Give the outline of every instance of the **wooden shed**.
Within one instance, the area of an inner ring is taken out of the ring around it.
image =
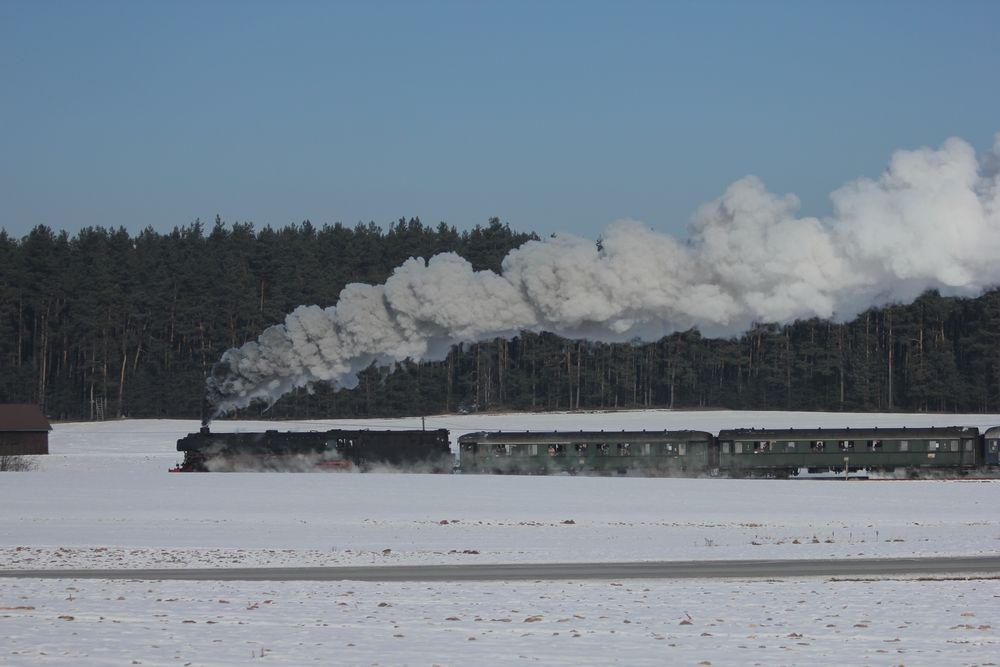
[[[0,456],[17,455],[41,455],[48,454],[48,435],[52,428],[48,421],[38,406],[34,404],[0,404]]]

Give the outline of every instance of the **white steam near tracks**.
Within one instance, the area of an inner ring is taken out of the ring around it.
[[[833,213],[830,218],[797,217],[798,197],[770,193],[761,180],[751,175],[732,184],[720,198],[702,206],[692,218],[686,243],[627,219],[608,226],[600,243],[566,234],[525,244],[506,255],[500,272],[474,271],[470,263],[453,252],[405,261],[383,285],[348,284],[334,307],[301,306],[249,343],[225,352],[207,386],[217,414],[261,401],[271,403],[293,389],[323,382],[343,389],[356,386],[359,372],[373,364],[387,367],[404,360],[443,360],[453,344],[516,336],[520,331],[549,332],[568,338],[610,342],[657,339],[674,332],[696,328],[707,336],[736,335],[757,322],[786,323],[810,317],[845,320],[872,306],[909,301],[932,287],[947,295],[975,295],[1000,281],[1000,134],[996,135],[992,152],[978,159],[972,146],[959,138],[948,139],[940,148],[897,151],[878,180],[862,178],[832,192]]]

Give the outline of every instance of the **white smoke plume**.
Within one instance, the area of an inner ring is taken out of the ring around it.
[[[768,192],[761,180],[751,175],[732,184],[720,198],[701,207],[690,222],[690,239],[685,243],[633,221],[618,221],[607,227],[600,245],[568,234],[527,243],[504,258],[501,274],[473,270],[469,262],[453,253],[407,260],[383,285],[348,284],[335,306],[301,306],[254,341],[227,351],[207,385],[218,414],[261,401],[272,403],[292,389],[322,382],[349,389],[358,383],[357,373],[372,364],[389,365],[405,360],[442,360],[453,344],[545,331],[567,337],[613,342],[637,339],[654,340],[676,331],[698,328],[705,336],[734,336],[757,322],[785,323],[811,317],[845,320],[871,306],[909,301],[931,287],[952,295],[975,295],[1000,280],[1000,133],[991,153],[979,161],[971,145],[953,137],[938,148],[896,152],[878,180],[862,178],[832,193],[833,213],[829,219],[797,218],[798,198]]]

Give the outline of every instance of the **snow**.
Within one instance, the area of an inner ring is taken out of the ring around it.
[[[179,460],[175,440],[199,427],[195,421],[128,420],[56,425],[35,473],[0,473],[0,565],[3,569],[407,564],[917,556],[994,554],[1000,547],[1000,481],[861,481],[681,479],[394,474],[166,473]],[[439,583],[170,582],[0,579],[0,626],[9,640],[0,645],[0,664],[234,664],[259,659],[276,664],[510,664],[530,662],[580,664],[991,664],[1000,647],[993,624],[1000,593],[995,579],[942,577],[853,582],[816,578],[774,580]],[[719,429],[741,427],[994,426],[998,415],[928,415],[698,411],[638,411],[613,413],[456,415],[426,419],[426,428],[450,428],[453,446],[462,433],[479,430]],[[420,428],[420,419],[305,422],[281,423],[279,429]],[[216,431],[275,429],[275,423],[219,421],[211,426]]]
[[[784,581],[666,581],[421,584],[393,583],[216,583],[5,580],[0,621],[7,637],[0,662],[11,664],[66,664],[101,667],[114,664],[175,665],[265,664],[386,665],[605,665],[727,665],[776,664],[979,665],[995,663],[1000,652],[996,620],[997,581],[874,581],[856,582],[792,579]]]

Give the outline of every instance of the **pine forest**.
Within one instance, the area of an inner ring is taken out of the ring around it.
[[[124,229],[87,228],[72,236],[40,225],[19,240],[0,230],[0,403],[40,403],[51,419],[140,418],[196,418],[200,415],[205,377],[225,350],[253,339],[300,304],[334,305],[341,289],[350,282],[382,283],[406,258],[455,251],[479,269],[499,270],[504,255],[536,235],[515,232],[497,219],[463,233],[448,225],[426,226],[417,219],[401,219],[386,230],[374,224],[354,226],[301,224],[278,229],[217,220],[210,228],[197,222],[165,234],[148,229],[133,237]],[[307,419],[437,414],[457,411],[706,408],[844,411],[1000,412],[1000,289],[973,299],[946,298],[928,291],[913,303],[868,310],[845,324],[811,319],[781,326],[763,323],[735,339],[706,339],[693,329],[649,343],[604,344],[525,332],[515,338],[455,346],[443,362],[399,364],[394,370],[368,368],[356,389],[337,391],[323,385],[293,393],[271,406],[253,406],[243,415]]]

